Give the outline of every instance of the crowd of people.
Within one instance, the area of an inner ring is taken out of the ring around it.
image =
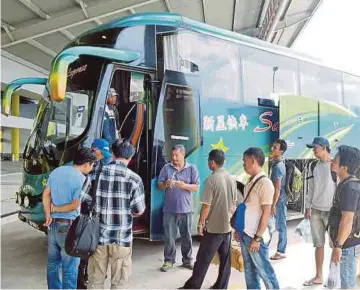
[[[243,167],[249,178],[240,194],[236,181],[225,168],[225,153],[219,149],[210,150],[208,157],[208,167],[212,173],[204,182],[200,201],[202,205],[197,227],[198,234],[203,236],[194,263],[192,249],[193,192],[198,192],[200,183],[199,172],[195,165],[186,161],[184,145],[175,145],[172,149],[172,160],[162,168],[158,178],[158,188],[165,192],[163,211],[164,249],[164,262],[159,271],[166,272],[172,269],[176,259],[176,239],[179,231],[181,240],[182,267],[192,271],[192,275],[180,289],[197,289],[201,287],[212,259],[217,252],[220,260],[218,276],[212,287],[214,289],[227,289],[231,272],[231,241],[235,238],[240,244],[244,264],[246,285],[248,289],[260,289],[260,278],[268,289],[279,289],[279,282],[270,260],[286,259],[287,229],[286,163],[283,156],[288,148],[285,140],[277,139],[271,147],[271,161],[269,175],[265,173],[264,167],[266,159],[262,149],[255,147],[248,148],[243,155]],[[48,256],[47,275],[48,287],[52,289],[103,288],[109,264],[111,268],[110,284],[112,289],[124,287],[131,275],[133,237],[132,232],[133,218],[142,215],[145,210],[145,197],[143,183],[141,177],[127,167],[136,150],[128,141],[115,139],[111,145],[106,139],[96,139],[90,148],[80,148],[74,158],[73,166],[60,166],[51,173],[43,194],[43,202],[48,232]],[[332,252],[331,261],[336,264],[340,263],[341,288],[356,288],[357,259],[360,254],[360,182],[355,176],[360,166],[360,150],[350,146],[338,146],[336,156],[331,160],[329,140],[317,136],[308,147],[312,148],[317,161],[311,164],[307,180],[308,188],[305,215],[310,221],[316,261],[316,275],[304,283],[304,287],[324,283],[323,268],[325,237],[329,233]],[[87,259],[69,256],[64,249],[66,236],[73,221],[80,213],[86,211],[94,197],[95,211],[100,221],[100,237],[96,251]],[[269,229],[269,218],[274,216],[279,237],[276,252],[269,257],[269,244],[273,235]],[[232,228],[233,217],[242,222],[240,227]]]

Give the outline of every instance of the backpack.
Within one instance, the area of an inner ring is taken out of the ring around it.
[[[314,171],[317,164],[319,160],[317,160],[313,161],[310,165],[310,169],[311,175],[306,178],[308,180],[314,178]],[[337,182],[337,176],[335,172],[333,171],[331,171],[332,179],[336,184]]]
[[[289,160],[285,161],[286,172],[286,176],[285,189],[287,197],[288,200],[294,202],[300,197],[300,192],[302,191],[303,187],[304,179],[303,181],[303,176],[300,170],[296,167],[294,163]]]

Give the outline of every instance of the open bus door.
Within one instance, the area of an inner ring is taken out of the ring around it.
[[[307,177],[307,171],[309,167],[309,162],[313,157],[312,149],[307,148],[306,144],[312,143],[314,137],[319,136],[319,102],[315,99],[290,95],[279,96],[279,121],[280,125],[279,130],[279,138],[286,140],[288,148],[284,156],[288,160],[292,160],[301,172],[302,171]],[[305,177],[303,190],[295,200],[288,201],[288,220],[299,218],[303,216],[305,204],[305,196],[307,192],[307,185]]]
[[[163,165],[167,162],[171,162],[171,151],[173,146],[177,144],[181,144],[185,146],[186,153],[185,157],[189,163],[199,164],[199,158],[203,158],[199,151],[201,144],[200,100],[201,84],[201,80],[199,75],[168,70],[166,70],[164,76],[161,89],[157,112],[154,140],[154,146],[156,146],[156,152],[162,152],[159,154],[156,153],[154,171],[152,176],[151,187],[150,240],[161,240],[163,237],[163,206],[165,194],[157,188],[157,178]],[[199,193],[193,193],[193,208],[194,212],[193,225],[194,235],[196,232],[196,224],[198,212],[199,198]]]
[[[149,187],[147,183],[148,174],[149,176],[147,161],[149,157],[147,147],[149,135],[145,134],[147,127],[146,127],[148,112],[150,104],[148,103],[150,91],[147,80],[151,78],[148,74],[140,72],[136,72],[116,66],[114,70],[110,88],[112,88],[118,93],[116,104],[118,115],[117,126],[119,138],[130,142],[135,148],[135,154],[127,166],[139,175],[143,180],[145,188],[145,192],[149,193]],[[133,224],[133,230],[134,234],[144,233],[148,231],[148,213],[134,219]],[[149,196],[146,196],[147,209],[148,208]]]

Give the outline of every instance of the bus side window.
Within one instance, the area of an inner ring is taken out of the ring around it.
[[[264,101],[260,104],[260,100],[274,100],[274,105],[278,105],[278,97],[282,95],[298,95],[297,74],[297,62],[293,59],[252,48],[241,46],[240,49],[240,56],[242,60],[243,70],[244,103],[250,105],[265,105]]]
[[[299,61],[300,76],[301,90],[301,95],[307,97],[311,97],[318,100],[322,100],[331,101],[341,105],[342,102],[342,77],[341,73],[331,69],[308,63]]]

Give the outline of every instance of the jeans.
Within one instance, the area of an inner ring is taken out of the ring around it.
[[[70,222],[62,221],[53,221],[49,228],[48,233],[48,253],[47,276],[48,289],[76,289],[77,285],[77,279],[78,269],[80,258],[70,256],[66,254],[65,249],[65,239],[68,231],[70,227]],[[62,279],[60,279],[60,267],[62,270]]]
[[[276,206],[276,230],[278,231],[279,235],[277,250],[277,252],[285,254],[284,253],[286,252],[287,240],[287,227],[286,218],[287,214],[286,199],[284,199],[280,198]]]
[[[179,228],[181,239],[181,243],[182,261],[184,264],[188,264],[192,262],[192,240],[191,235],[192,217],[192,213],[170,213],[164,212],[163,218],[164,232],[164,241],[165,245],[164,254],[164,260],[168,262],[175,263],[176,253],[176,240]]]
[[[267,289],[279,289],[279,284],[276,275],[272,266],[270,263],[268,255],[268,245],[265,245],[262,241],[260,248],[258,252],[250,252],[249,248],[252,238],[245,234],[241,234],[241,247],[244,263],[245,273],[245,277],[247,289],[261,289],[260,282],[260,278],[262,279]]]
[[[344,249],[342,249],[342,254],[340,266],[341,286],[342,289],[357,288],[357,267],[358,259],[360,255],[360,245]]]
[[[219,270],[218,276],[216,281],[212,288],[215,289],[225,289],[227,288],[231,272],[231,232],[229,233],[221,234],[205,233],[202,239],[197,255],[192,276],[190,278],[185,284],[182,288],[189,289],[200,289],[205,277],[210,264],[216,252],[218,252],[220,261]]]

